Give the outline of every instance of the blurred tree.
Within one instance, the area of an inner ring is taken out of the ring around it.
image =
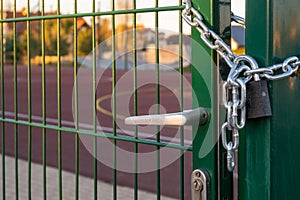
[[[38,36],[39,36],[36,30],[31,30],[30,37],[30,54],[31,58],[35,58],[33,57],[40,55],[40,48],[37,48],[41,46],[41,42]],[[21,50],[22,48],[22,56],[26,56],[27,54],[27,29],[22,35],[21,33],[20,40],[20,45],[19,43]]]
[[[52,56],[58,55],[57,54],[57,25],[56,20],[47,20],[45,23],[46,30],[45,35],[46,54]],[[72,21],[70,20],[66,20],[68,21],[63,20],[61,24],[60,41],[60,55],[63,56],[67,55],[69,52],[69,47],[70,43],[68,39],[68,35],[70,35],[72,26]]]
[[[107,19],[102,19],[100,23],[101,23],[100,26],[100,42],[102,42],[110,38],[112,33],[111,34],[110,24],[111,24],[110,20],[106,18]]]
[[[83,27],[80,31],[78,35],[78,55],[80,56],[84,56],[89,54],[92,50],[92,29],[87,27]]]
[[[71,44],[73,40],[73,19],[61,19],[60,40],[60,52],[61,56],[65,56],[73,52],[73,48]],[[45,52],[46,56],[57,56],[57,20],[45,20]],[[79,56],[87,55],[91,52],[92,48],[92,28],[87,24],[78,30],[78,52]],[[31,58],[33,58],[37,56],[41,56],[41,37],[40,28],[31,28],[30,36]],[[17,34],[16,38],[17,42],[16,57],[17,61],[20,61],[27,56],[27,29],[22,32]],[[100,42],[103,42],[111,37],[110,20],[105,18],[101,20],[100,27],[98,31]],[[11,30],[6,38],[6,42],[5,46],[6,52],[6,60],[12,63],[14,58],[13,39],[13,31]]]
[[[14,56],[16,56],[16,60],[19,61],[21,61],[23,56],[26,51],[26,44],[24,47],[24,43],[22,41],[22,36],[21,38],[19,34],[16,35],[16,55],[14,55],[14,42],[13,31],[10,31],[8,35],[5,39],[5,58],[8,63],[13,63],[14,59]]]
[[[47,56],[57,56],[57,25],[56,20],[46,20],[45,23],[45,47]],[[61,56],[64,56],[68,54],[70,45],[69,38],[72,33],[72,25],[73,27],[72,18],[67,20],[62,20],[61,26],[60,43],[60,48]],[[31,59],[37,56],[41,56],[41,38],[38,29],[31,28],[30,37],[30,43]],[[17,60],[19,61],[25,56],[27,56],[27,29],[23,33],[17,34]],[[12,30],[6,39],[6,57],[7,61],[13,60],[13,34]]]
[[[85,56],[89,54],[92,50],[92,29],[91,27],[87,25],[88,26],[84,26],[79,30],[78,35],[78,55],[81,56]],[[104,47],[108,46],[107,45],[106,39],[107,40],[111,37],[110,20],[108,19],[101,19],[99,26],[98,32],[95,34],[99,34],[97,36],[99,44],[96,45],[98,45],[103,42],[105,42],[105,45],[100,47]],[[106,48],[100,50],[100,54],[101,56],[103,52],[101,52],[101,51],[106,50]]]

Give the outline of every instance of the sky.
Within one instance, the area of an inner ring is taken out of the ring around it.
[[[164,12],[159,12],[159,26],[162,31],[169,32],[178,32],[178,11],[168,11]],[[143,23],[146,27],[155,28],[155,20],[154,13],[143,13],[137,15],[138,23]],[[244,17],[245,15],[245,0],[231,0],[232,7],[232,11],[237,15]],[[92,0],[77,0],[77,7],[79,13],[83,13],[92,12]],[[60,0],[61,7],[61,13],[74,13],[74,0]],[[111,10],[111,0],[96,0],[96,11],[107,11]],[[136,0],[136,4],[137,8],[150,8],[155,6],[155,0]],[[51,11],[56,10],[57,6],[57,0],[45,0],[45,11]],[[178,0],[159,0],[159,6],[163,7],[166,6],[173,6],[178,5]],[[37,11],[40,6],[40,0],[30,0],[31,13]],[[17,11],[25,7],[26,9],[27,1],[25,0],[17,0]],[[189,33],[190,29],[186,23],[183,23],[183,28],[185,33]],[[4,6],[6,8],[13,5],[13,0],[7,0]],[[115,0],[115,2],[124,2],[124,0]],[[129,7],[132,5],[128,5]],[[131,2],[131,0],[128,1]]]
[[[245,17],[245,0],[231,0],[231,8],[234,13],[235,14],[242,17]]]

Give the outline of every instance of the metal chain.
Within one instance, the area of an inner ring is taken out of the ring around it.
[[[237,56],[228,45],[224,42],[220,36],[207,26],[202,15],[192,5],[191,0],[184,0],[185,8],[182,12],[182,17],[191,27],[195,27],[199,32],[202,40],[210,49],[214,50],[224,59],[231,70],[223,86],[223,102],[224,106],[227,110],[227,120],[222,124],[221,133],[222,144],[227,153],[227,167],[228,171],[233,171],[236,164],[235,153],[239,146],[239,130],[244,128],[246,121],[246,84],[253,79],[257,81],[258,79],[277,80],[289,77],[297,74],[300,64],[300,59],[295,56],[287,58],[283,63],[267,67],[259,68],[259,67],[255,59],[248,55]],[[231,13],[231,20],[243,26],[247,23],[244,21],[246,20]],[[227,141],[227,132],[232,133],[232,141]]]
[[[231,13],[231,20],[244,27],[246,26],[246,22],[244,18],[241,17],[236,15],[232,12]]]

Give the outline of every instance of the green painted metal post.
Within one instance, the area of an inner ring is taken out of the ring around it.
[[[193,100],[194,107],[206,107],[210,113],[210,122],[204,127],[194,130],[193,153],[193,165],[194,169],[206,169],[209,173],[211,177],[211,199],[232,199],[233,197],[232,191],[233,191],[232,173],[227,172],[225,163],[226,157],[222,146],[219,142],[220,129],[220,125],[225,119],[225,111],[219,104],[221,95],[218,87],[223,84],[220,75],[220,71],[225,69],[222,65],[223,61],[218,57],[216,53],[207,47],[201,40],[197,30],[192,30],[192,37],[194,41],[192,43],[192,71],[193,89],[195,93]],[[207,22],[211,24],[211,28],[216,32],[229,44],[230,42],[230,32],[231,20],[230,16],[231,10],[230,1],[223,2],[211,0],[212,1],[197,1],[195,0],[192,5],[201,12]]]
[[[4,120],[5,116],[5,109],[4,86],[4,60],[5,59],[4,52],[5,47],[4,40],[4,26],[2,22],[0,25],[1,30],[0,34],[1,42],[1,47],[0,45],[1,53],[0,57],[1,61],[0,63],[1,73],[0,71],[1,77],[1,116]],[[6,198],[6,175],[5,177],[6,171],[5,156],[2,156],[2,162],[1,160],[2,170],[2,182],[1,180],[2,186],[2,199],[5,200]],[[5,155],[6,151],[5,146],[5,125],[2,121],[1,126],[1,151],[2,155]],[[1,20],[4,18],[3,9],[3,0],[1,0],[0,4],[1,12],[0,14]]]
[[[204,127],[193,127],[194,131],[193,150],[193,169],[207,169],[211,177],[211,193],[212,199],[217,199],[217,182],[216,184],[217,176],[217,150],[215,144],[217,136],[215,133],[219,132],[216,130],[217,124],[217,117],[215,114],[216,109],[215,105],[218,105],[213,101],[217,100],[211,95],[217,90],[216,75],[215,56],[214,52],[210,49],[202,42],[198,31],[193,28],[192,31],[192,37],[194,41],[192,43],[192,84],[195,94],[193,97],[193,107],[195,108],[200,106],[209,109],[208,111],[210,115],[210,122]],[[192,2],[194,7],[198,10],[201,10],[201,13],[207,22],[213,25],[214,23],[214,18],[213,0],[207,1],[202,1],[196,0]],[[206,136],[206,133],[210,135],[208,146],[214,147],[205,157],[201,157],[200,153],[201,147]],[[211,127],[210,131],[207,130]]]
[[[300,92],[300,77],[292,77],[283,80],[270,82],[269,87],[273,116],[268,119],[251,120],[247,122],[246,129],[242,135],[241,145],[239,156],[239,199],[299,199],[299,180],[300,176],[298,170],[300,167],[300,160],[298,155],[300,138],[300,128],[298,122],[300,106],[299,102]],[[246,39],[246,49],[247,53],[257,59],[260,66],[267,66],[277,63],[290,56],[300,54],[300,14],[298,10],[300,2],[296,0],[289,1],[279,0],[272,0],[270,1],[247,1],[247,9],[246,18],[247,22]]]

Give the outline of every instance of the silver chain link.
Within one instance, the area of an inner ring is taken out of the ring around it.
[[[227,153],[227,169],[232,172],[234,170],[236,163],[235,153],[239,146],[239,130],[244,128],[246,121],[246,84],[253,79],[257,81],[258,79],[275,80],[283,79],[294,75],[298,72],[300,64],[300,59],[295,56],[285,59],[283,63],[274,65],[272,66],[259,68],[259,67],[255,59],[248,55],[237,56],[228,45],[224,42],[220,36],[207,26],[202,15],[192,5],[191,0],[184,0],[185,8],[182,13],[183,18],[191,27],[195,27],[199,32],[202,40],[209,48],[216,51],[220,55],[231,69],[227,79],[223,86],[223,102],[224,106],[227,110],[227,120],[222,124],[221,133],[222,144]],[[246,26],[246,20],[231,13],[231,20],[243,26]],[[232,141],[227,141],[227,132],[231,132]]]
[[[246,26],[246,22],[244,18],[241,17],[236,15],[232,12],[231,13],[231,20],[244,27]]]

